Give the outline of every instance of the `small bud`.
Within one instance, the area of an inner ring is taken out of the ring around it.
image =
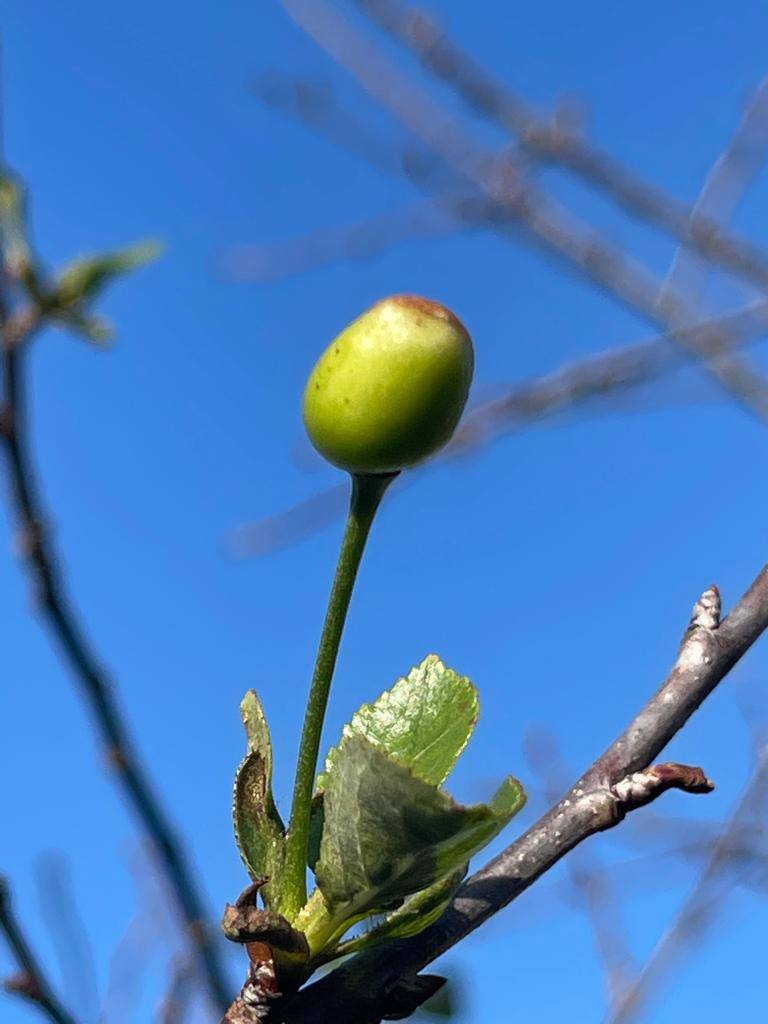
[[[304,394],[304,423],[314,447],[333,464],[354,474],[391,474],[426,459],[446,444],[458,424],[466,402],[475,365],[471,337],[456,316],[443,305],[417,296],[400,294],[380,301],[347,327],[324,352],[313,369]]]

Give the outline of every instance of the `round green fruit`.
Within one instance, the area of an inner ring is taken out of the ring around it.
[[[357,475],[393,473],[426,459],[449,441],[463,412],[473,375],[474,353],[470,336],[456,316],[442,304],[414,295],[397,295],[378,302],[347,327],[324,352],[311,373],[304,396],[304,422],[313,445],[330,463]]]

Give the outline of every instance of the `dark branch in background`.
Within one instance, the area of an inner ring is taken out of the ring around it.
[[[738,838],[748,827],[750,820],[759,821],[765,813],[768,796],[768,747],[763,747],[758,753],[755,771],[737,803],[729,821],[715,843],[707,863],[694,887],[679,912],[632,985],[615,1004],[615,1009],[609,1016],[609,1024],[630,1024],[637,1019],[644,1006],[654,998],[658,999],[663,980],[673,972],[682,952],[690,947],[694,938],[699,946],[707,928],[711,926],[732,885],[726,870],[733,858],[733,848]]]
[[[768,569],[767,565],[725,619],[720,622],[720,597],[716,587],[708,588],[697,602],[674,665],[659,689],[626,729],[556,805],[515,842],[465,882],[440,920],[418,935],[353,957],[326,977],[304,989],[291,1003],[275,1012],[274,1020],[286,1024],[318,1024],[337,1019],[353,1024],[377,1023],[386,1011],[388,997],[404,979],[410,979],[521,894],[572,849],[593,834],[615,827],[628,813],[674,786],[698,793],[712,786],[700,770],[678,765],[651,765],[658,755],[768,626]],[[231,1024],[249,1023],[247,1017],[228,1017]]]
[[[19,973],[3,982],[6,992],[19,996],[35,1006],[54,1024],[77,1024],[76,1020],[60,1003],[27,941],[21,926],[13,912],[10,893],[6,880],[0,875],[0,930],[4,935],[12,955],[16,962]]]
[[[18,526],[21,554],[33,588],[37,607],[48,625],[92,713],[95,725],[105,749],[108,763],[141,824],[151,840],[179,909],[187,938],[200,967],[201,975],[215,1009],[225,1008],[231,995],[214,934],[209,929],[205,909],[187,857],[136,753],[108,681],[79,626],[65,590],[31,464],[26,417],[25,361],[33,332],[40,324],[40,317],[28,311],[9,315],[2,323],[4,390],[0,439],[6,456],[12,511]]]

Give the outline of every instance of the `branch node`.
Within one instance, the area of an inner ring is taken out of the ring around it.
[[[18,995],[34,1003],[41,1003],[44,998],[42,990],[36,979],[29,972],[23,971],[15,974],[11,975],[4,980],[3,985],[4,990],[8,993]]]
[[[709,588],[705,590],[694,605],[690,622],[689,629],[698,628],[717,629],[720,623],[722,605],[720,592],[716,584],[712,584]]]
[[[671,762],[654,765],[644,770],[630,774],[611,787],[611,792],[618,802],[623,814],[649,803],[668,790],[673,788],[694,794],[710,793],[715,787],[714,783],[707,777],[702,768]]]

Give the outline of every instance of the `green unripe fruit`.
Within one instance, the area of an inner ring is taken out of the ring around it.
[[[304,396],[304,420],[310,439],[319,452],[333,464],[353,474],[391,474],[426,459],[449,441],[463,412],[472,379],[475,358],[470,336],[456,316],[442,304],[412,295],[398,295],[380,301],[347,327],[329,346],[312,370]]]

